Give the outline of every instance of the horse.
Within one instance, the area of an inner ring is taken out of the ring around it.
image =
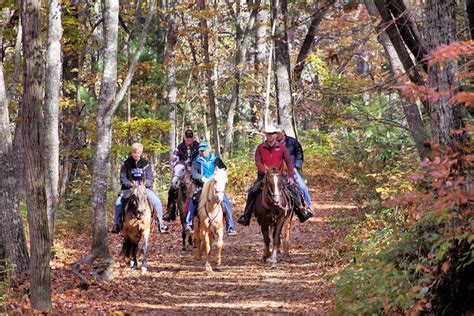
[[[147,261],[148,241],[152,219],[152,212],[153,208],[148,199],[144,179],[140,181],[132,181],[132,186],[130,196],[126,201],[124,207],[124,221],[121,233],[124,237],[122,249],[122,253],[125,257],[126,263],[131,266],[134,270],[138,269],[137,257],[138,245],[143,236],[143,243],[142,247],[143,253],[141,271],[144,275],[147,271]]]
[[[207,272],[212,272],[211,260],[213,241],[217,238],[217,245],[216,264],[218,267],[221,263],[221,253],[223,245],[223,239],[225,223],[224,220],[225,207],[223,201],[224,199],[225,189],[228,179],[227,173],[225,169],[216,168],[214,175],[204,184],[198,206],[197,215],[194,219],[194,233],[196,245],[197,246],[195,256],[197,260],[201,260],[201,254],[205,252],[207,256],[205,267]]]
[[[283,179],[279,169],[274,167],[266,167],[266,173],[263,182],[263,189],[255,194],[255,216],[259,225],[260,225],[264,243],[263,261],[266,262],[270,255],[270,229],[272,229],[272,246],[271,267],[276,267],[277,259],[277,254],[279,250],[281,242],[281,234],[284,230],[283,249],[284,257],[289,257],[289,241],[291,225],[291,220],[293,215],[292,208],[292,202],[288,192],[283,189]]]
[[[192,196],[195,189],[195,185],[192,179],[191,173],[185,165],[185,164],[180,162],[174,167],[173,174],[172,185],[177,191],[177,208],[179,212],[179,215],[182,228],[182,252],[184,253],[186,250],[186,239],[187,235],[185,231],[186,217],[189,206],[190,200]],[[188,236],[188,244],[192,246],[192,236]]]

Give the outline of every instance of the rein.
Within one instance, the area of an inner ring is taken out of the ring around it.
[[[220,212],[222,212],[223,207],[225,207],[222,202],[218,201],[217,203],[213,203],[213,205],[219,205],[219,203],[221,207],[219,211],[213,216],[209,213],[208,208],[208,204],[209,202],[213,202],[216,198],[215,196],[217,195],[215,188],[215,181],[214,179],[210,181],[214,181],[209,185],[213,186],[208,190],[207,199],[207,203],[205,203],[204,207],[205,213],[211,225],[212,224],[213,224],[215,219],[216,219]]]

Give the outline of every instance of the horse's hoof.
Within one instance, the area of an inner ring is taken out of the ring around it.
[[[138,266],[137,265],[133,265],[132,268],[134,270],[138,270]]]
[[[142,267],[141,270],[141,274],[144,275],[147,273],[147,268],[146,267]]]
[[[208,273],[212,273],[213,271],[212,267],[210,265],[206,265],[206,272]]]
[[[275,262],[271,262],[270,267],[271,268],[276,268],[277,267],[277,263]]]

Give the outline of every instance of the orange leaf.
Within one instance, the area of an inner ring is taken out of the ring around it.
[[[442,265],[442,267],[441,268],[444,273],[446,273],[448,270],[450,266],[448,261],[445,261]]]

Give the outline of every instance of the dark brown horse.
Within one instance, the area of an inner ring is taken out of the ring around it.
[[[124,236],[122,252],[125,256],[127,264],[131,264],[132,269],[137,269],[138,267],[137,259],[138,245],[143,237],[143,243],[142,247],[143,251],[143,256],[141,270],[142,274],[147,273],[147,261],[148,239],[150,234],[152,207],[148,199],[144,180],[137,182],[133,181],[132,183],[131,194],[124,207],[125,217],[123,227],[120,233]]]
[[[264,248],[263,259],[265,263],[270,255],[270,229],[272,232],[272,247],[271,266],[275,268],[277,261],[277,255],[281,241],[281,234],[284,229],[283,249],[285,258],[289,255],[288,250],[289,234],[291,226],[292,211],[291,202],[289,196],[284,188],[282,176],[278,168],[271,167],[267,167],[267,171],[263,181],[263,189],[255,195],[255,216],[261,228],[264,242]]]
[[[186,239],[187,235],[185,231],[186,218],[190,200],[192,196],[195,189],[195,185],[192,179],[191,173],[184,164],[178,163],[174,168],[172,184],[175,189],[177,189],[177,200],[176,202],[182,228],[182,252],[186,252]],[[192,236],[188,236],[188,241],[189,245],[192,245]]]

